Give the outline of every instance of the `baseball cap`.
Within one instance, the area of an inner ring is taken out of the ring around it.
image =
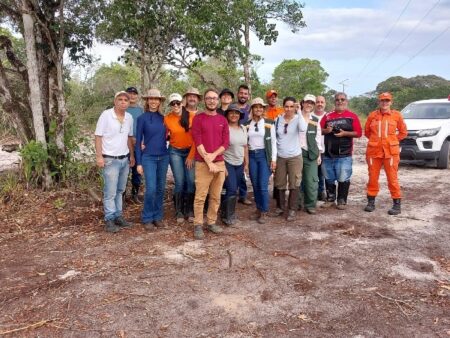
[[[128,87],[126,90],[127,93],[133,93],[138,94],[138,91],[136,87]]]
[[[270,91],[269,89],[266,93],[266,98],[269,98],[273,95],[279,96],[278,95],[277,91],[276,91],[272,89]]]
[[[229,94],[234,101],[234,94],[229,88],[225,88],[220,92],[219,97],[220,98],[225,94]]]
[[[129,99],[130,98],[128,93],[125,91],[121,91],[117,92],[114,96],[114,100],[115,99],[120,96],[125,96]]]
[[[173,102],[173,101],[177,101],[181,102],[182,100],[182,96],[179,94],[177,93],[173,93],[169,96],[168,101],[169,104]]]
[[[314,101],[312,102],[316,103],[316,97],[314,95],[310,94],[306,94],[303,100],[303,101],[307,102],[305,101]]]
[[[383,92],[385,93],[381,93],[378,97],[379,100],[390,100],[391,102],[392,98],[392,94],[388,92]]]

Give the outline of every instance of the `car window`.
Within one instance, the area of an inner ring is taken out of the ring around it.
[[[450,119],[450,103],[444,103],[412,103],[410,104],[402,110],[402,114],[405,119]]]

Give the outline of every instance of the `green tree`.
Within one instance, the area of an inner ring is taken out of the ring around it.
[[[287,96],[293,96],[300,99],[307,93],[318,95],[324,92],[326,87],[325,85],[328,75],[322,67],[319,61],[304,58],[306,59],[294,60],[296,59],[285,60],[275,68],[272,78],[272,86],[278,90],[280,97]]]

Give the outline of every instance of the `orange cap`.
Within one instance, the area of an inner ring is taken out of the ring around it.
[[[378,97],[379,100],[388,100],[392,101],[392,94],[388,92],[383,92],[385,93],[381,93]]]
[[[268,90],[266,93],[266,98],[270,98],[273,94],[274,96],[274,94],[278,96],[278,94],[275,90],[271,89],[272,90]]]

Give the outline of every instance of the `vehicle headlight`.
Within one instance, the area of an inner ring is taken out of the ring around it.
[[[439,133],[441,127],[437,127],[439,128],[427,129],[426,129],[418,131],[417,136],[420,137],[428,137],[433,136]]]

